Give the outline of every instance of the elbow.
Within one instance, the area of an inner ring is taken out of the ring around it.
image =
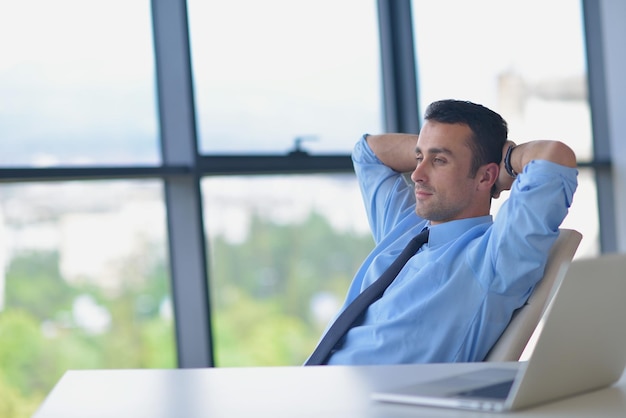
[[[574,152],[569,146],[562,142],[558,141],[545,141],[547,142],[545,150],[547,154],[547,159],[561,165],[573,168],[577,168],[577,161],[576,156]]]

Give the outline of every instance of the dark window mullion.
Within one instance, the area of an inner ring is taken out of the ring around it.
[[[587,69],[589,88],[589,103],[591,112],[593,139],[594,159],[611,162],[610,129],[609,119],[610,115],[607,93],[607,87],[604,51],[605,42],[602,30],[602,23],[601,2],[594,0],[582,0],[587,62]],[[601,253],[613,252],[617,250],[616,218],[613,176],[610,169],[595,170],[595,177],[597,190],[600,244]]]
[[[310,156],[306,155],[248,155],[206,156],[200,157],[198,169],[203,175],[210,175],[233,174],[239,175],[248,174],[288,174],[317,173],[352,172],[353,168],[351,159],[349,155]]]
[[[207,269],[200,183],[197,167],[197,145],[187,15],[185,0],[153,0],[152,5],[160,128],[163,164],[167,166],[189,166],[189,174],[164,180],[167,215],[172,294],[175,316],[178,360],[179,368],[213,366],[212,342]]]

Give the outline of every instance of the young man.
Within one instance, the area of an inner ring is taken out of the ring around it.
[[[505,121],[496,113],[480,105],[465,101],[445,100],[430,104],[425,113],[425,122],[419,136],[405,134],[365,135],[355,146],[353,160],[376,246],[357,273],[348,291],[343,310],[391,264],[411,238],[428,226],[429,241],[408,261],[380,299],[373,303],[335,347],[325,364],[377,364],[481,361],[506,327],[513,312],[525,302],[543,273],[549,251],[558,236],[558,229],[568,212],[577,184],[576,158],[572,150],[559,141],[537,141],[516,145],[507,139],[508,129]],[[490,215],[491,199],[510,189],[511,193],[494,220]],[[410,171],[413,185],[408,185],[402,175]]]

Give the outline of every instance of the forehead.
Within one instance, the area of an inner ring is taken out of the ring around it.
[[[426,121],[421,130],[418,139],[416,149],[421,152],[427,152],[430,150],[445,150],[451,153],[460,153],[470,151],[468,144],[469,139],[472,134],[471,128],[464,124],[449,124],[432,121]]]

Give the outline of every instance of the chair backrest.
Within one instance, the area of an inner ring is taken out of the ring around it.
[[[509,324],[493,347],[487,355],[484,361],[494,361],[498,362],[509,361],[518,361],[530,339],[552,297],[557,289],[571,262],[582,239],[582,234],[576,230],[568,229],[560,229],[559,237],[551,249],[542,280],[537,285],[525,304],[515,312]]]

